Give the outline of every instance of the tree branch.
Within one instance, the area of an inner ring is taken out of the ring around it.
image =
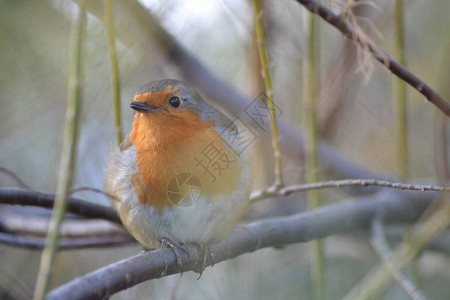
[[[433,240],[429,242],[427,246],[427,250],[435,251],[440,252],[450,257],[450,231],[447,231],[441,234]],[[385,233],[389,240],[395,242],[400,242],[404,241],[404,237],[405,231],[402,226],[396,226],[385,229]]]
[[[372,223],[372,232],[373,238],[372,243],[376,251],[381,258],[383,264],[385,264],[399,286],[409,295],[411,299],[418,300],[425,300],[426,298],[422,291],[421,291],[403,274],[401,272],[389,259],[391,258],[392,254],[385,237],[383,225],[379,218],[375,218]]]
[[[426,220],[422,222],[412,234],[409,242],[402,244],[395,249],[392,256],[388,260],[391,265],[400,270],[406,267],[426,245],[430,241],[446,229],[450,224],[450,201],[445,198],[432,208],[432,215]],[[356,285],[352,289],[343,299],[348,300],[378,299],[382,297],[390,286],[393,280],[388,264],[380,264],[374,268]]]
[[[62,239],[58,240],[58,250],[67,250],[91,248],[118,246],[131,243],[137,243],[132,237],[122,236],[110,236],[108,237],[98,237],[84,238]],[[10,234],[0,232],[0,244],[4,244],[16,247],[34,250],[40,250],[45,247],[47,241],[43,238],[26,237]]]
[[[110,221],[99,219],[79,219],[67,218],[64,221],[60,230],[60,238],[76,238],[108,236],[123,236],[130,237],[129,233],[119,224],[111,223]],[[49,222],[48,216],[41,216],[31,215],[25,212],[24,213],[7,210],[8,211],[2,210],[0,216],[0,231],[17,235],[40,237],[45,237],[47,233]]]
[[[360,186],[364,187],[371,186],[375,186],[392,188],[406,190],[425,191],[450,192],[450,187],[437,186],[433,185],[428,185],[410,184],[378,180],[374,179],[349,179],[347,180],[341,180],[312,183],[292,185],[277,190],[272,187],[262,190],[252,192],[250,199],[252,203],[269,197],[278,196],[286,196],[294,192],[306,191],[316,189],[344,187],[345,186]]]
[[[0,204],[10,204],[30,206],[35,206],[47,208],[52,208],[54,203],[55,194],[43,192],[13,188],[0,188]],[[68,212],[74,213],[87,218],[101,218],[115,223],[122,224],[119,218],[112,208],[100,205],[83,200],[70,196],[67,211]]]
[[[338,15],[334,13],[329,9],[318,2],[314,0],[295,0],[312,13],[319,15],[322,19],[336,28],[346,37],[350,39],[355,43],[368,49],[374,58],[382,64],[398,77],[402,79],[419,92],[425,96],[427,100],[433,104],[446,115],[450,117],[450,104],[441,96],[423,81],[409,70],[401,65],[382,49],[377,47],[371,42],[364,40],[348,22],[344,15]]]
[[[421,194],[403,191],[385,191],[354,201],[331,205],[309,212],[300,213],[290,216],[256,221],[247,225],[237,226],[233,232],[225,239],[209,247],[211,255],[206,260],[206,266],[266,247],[279,247],[293,243],[305,242],[335,234],[369,227],[372,218],[382,215],[385,223],[414,222],[430,204],[433,198],[432,194]],[[47,295],[48,299],[99,299],[107,297],[117,292],[131,287],[144,281],[180,272],[176,266],[176,257],[171,249],[161,249],[142,253],[102,268],[91,273],[75,279],[53,290]],[[196,247],[187,246],[189,257],[183,252],[179,253],[185,272],[191,270],[200,271],[203,260],[200,251]]]

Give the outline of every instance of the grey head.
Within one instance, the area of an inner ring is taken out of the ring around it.
[[[206,121],[215,121],[217,129],[222,129],[231,125],[231,120],[228,118],[218,110],[205,102],[198,92],[187,84],[181,81],[173,79],[163,79],[145,83],[138,91],[136,95],[163,90],[167,88],[170,88],[176,92],[184,106],[185,109],[189,109],[199,114]]]

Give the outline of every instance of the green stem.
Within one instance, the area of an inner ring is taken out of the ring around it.
[[[120,85],[119,77],[118,62],[116,47],[115,42],[114,26],[114,22],[111,4],[111,0],[104,0],[105,24],[107,29],[108,39],[108,44],[110,57],[111,73],[111,81],[114,107],[115,125],[115,129],[117,140],[119,144],[122,142],[123,138],[121,115]]]
[[[406,94],[406,85],[404,81],[398,78],[395,79],[396,85],[396,91],[393,97],[396,99],[398,112],[397,118],[398,136],[398,150],[399,174],[402,179],[406,179],[409,177],[408,166],[407,129],[407,108],[406,103],[407,99]],[[395,0],[395,6],[394,10],[396,29],[395,41],[396,55],[399,63],[404,66],[406,65],[404,54],[404,31],[403,0]],[[418,258],[414,258],[413,271],[416,285],[420,286],[421,278],[418,265]],[[410,229],[407,228],[404,240],[405,243],[410,243]]]
[[[425,222],[421,225],[417,231],[412,234],[410,244],[403,243],[395,250],[387,263],[381,264],[372,270],[358,285],[354,286],[348,295],[343,300],[361,300],[378,299],[382,298],[385,293],[387,288],[392,284],[394,280],[388,266],[390,264],[399,270],[404,269],[425,246],[429,242],[450,225],[450,201],[444,198],[439,208],[435,209],[433,215]]]
[[[268,71],[267,55],[263,30],[262,19],[262,12],[260,4],[260,0],[253,0],[254,16],[254,23],[256,34],[258,48],[264,82],[265,89],[270,116],[270,123],[272,138],[272,144],[275,161],[275,187],[280,188],[284,186],[282,167],[281,153],[278,139],[279,135],[278,130],[276,116],[276,112],[273,97],[273,93],[271,80],[269,70]]]
[[[66,111],[64,140],[60,165],[57,190],[54,206],[50,222],[46,241],[46,245],[42,253],[40,265],[33,299],[40,300],[44,298],[49,286],[51,274],[57,249],[60,226],[64,217],[67,206],[67,197],[72,185],[75,164],[81,104],[82,66],[82,49],[86,26],[86,14],[84,1],[80,1],[80,10],[73,33],[71,43],[72,54],[70,59],[68,85],[68,101]]]
[[[317,97],[316,90],[318,87],[317,81],[319,68],[318,59],[319,48],[317,36],[318,29],[318,25],[313,14],[308,14],[308,40],[307,57],[305,65],[305,76],[304,85],[305,95],[303,111],[304,125],[306,132],[305,155],[306,177],[307,183],[320,182],[319,165],[318,140],[318,130],[316,109],[316,101]],[[324,256],[322,240],[316,240],[312,242],[313,256],[312,270],[314,283],[315,299],[319,300],[323,300],[325,296],[324,263]],[[317,190],[312,190],[307,193],[307,197],[310,209],[317,209],[321,204],[320,192]]]
[[[395,80],[396,84],[396,92],[393,97],[396,99],[398,112],[397,120],[398,134],[398,151],[399,173],[401,178],[405,180],[408,176],[407,161],[407,131],[406,108],[406,86],[404,81],[398,78]],[[401,65],[405,65],[404,52],[404,32],[403,9],[403,0],[395,0],[395,13],[396,33],[395,44],[398,61]]]

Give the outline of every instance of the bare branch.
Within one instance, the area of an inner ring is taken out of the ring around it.
[[[0,188],[0,204],[10,204],[30,206],[35,206],[47,208],[51,208],[53,207],[55,195],[51,193],[13,188]],[[76,198],[70,196],[67,211],[73,213],[89,218],[101,218],[115,223],[122,224],[119,218],[112,208],[100,205]]]
[[[423,81],[409,70],[400,64],[382,49],[373,44],[372,42],[362,39],[354,27],[350,26],[345,16],[336,14],[326,7],[314,0],[296,0],[312,13],[319,15],[322,19],[336,28],[346,37],[350,39],[360,46],[369,50],[373,57],[386,67],[394,74],[406,82],[415,89],[426,97],[427,100],[433,104],[446,115],[450,117],[450,104],[441,96]]]
[[[425,191],[448,192],[450,191],[450,187],[446,187],[431,185],[426,185],[410,184],[378,180],[374,179],[349,179],[345,180],[328,181],[315,183],[293,185],[276,190],[272,187],[265,190],[253,191],[250,197],[252,203],[272,196],[285,196],[294,192],[298,192],[316,189],[344,187],[345,186],[360,186],[364,187],[371,186],[375,186],[392,188],[406,190]]]
[[[427,250],[441,252],[446,255],[450,256],[450,231],[447,231],[441,234],[427,245]],[[404,241],[405,230],[404,230],[403,226],[390,226],[390,228],[386,228],[385,233],[388,239],[396,242],[400,242]]]
[[[108,237],[97,237],[85,238],[63,239],[58,240],[58,250],[71,250],[76,249],[95,248],[116,246],[120,246],[126,244],[133,243],[137,243],[133,238],[124,236],[112,236]],[[0,243],[5,244],[16,247],[29,249],[36,250],[40,250],[45,247],[47,241],[43,238],[26,237],[10,234],[0,232]]]
[[[0,173],[2,173],[6,175],[13,180],[16,184],[18,186],[23,189],[32,189],[22,181],[18,175],[17,175],[13,172],[3,167],[0,167]]]
[[[398,285],[409,295],[411,299],[418,300],[425,300],[426,298],[423,294],[406,276],[402,274],[400,270],[395,267],[389,260],[392,255],[386,240],[384,233],[384,229],[380,218],[375,218],[372,223],[372,231],[373,237],[372,244],[382,260],[383,264],[387,265],[388,268]]]
[[[60,232],[60,238],[72,238],[108,236],[125,236],[129,237],[128,233],[121,225],[100,219],[80,219],[66,218],[63,223]],[[33,236],[38,237],[45,237],[47,233],[49,222],[49,218],[46,216],[38,216],[25,213],[18,213],[2,210],[0,216],[0,227],[1,231],[17,235]]]
[[[314,239],[321,238],[341,232],[347,232],[369,226],[371,219],[378,215],[382,215],[385,223],[414,222],[428,206],[434,197],[430,194],[420,194],[404,191],[385,191],[354,201],[350,201],[343,203],[330,205],[316,210],[285,217],[261,220],[245,225],[239,226],[225,239],[216,244],[210,245],[210,254],[205,265],[209,265],[233,258],[239,255],[268,247],[279,247],[293,243],[306,242]],[[180,272],[176,266],[176,257],[171,249],[161,249],[142,253],[102,268],[91,273],[75,279],[53,290],[47,295],[48,299],[101,299],[144,281]],[[203,261],[200,251],[196,247],[187,246],[189,257],[181,251],[180,255],[184,267],[183,272],[200,269]]]
[[[393,254],[389,259],[389,263],[393,265],[399,270],[405,268],[417,255],[426,245],[430,241],[446,229],[450,224],[450,201],[443,197],[438,203],[439,205],[434,206],[432,215],[427,220],[422,222],[412,234],[409,243],[403,243],[394,250]],[[347,300],[356,299],[360,300],[365,299],[378,299],[382,297],[390,286],[393,280],[387,264],[380,264],[374,268],[356,285],[352,289],[344,298]]]

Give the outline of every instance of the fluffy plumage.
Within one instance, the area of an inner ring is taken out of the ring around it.
[[[224,135],[232,135],[239,131],[225,116],[202,100],[199,94],[180,81],[172,80],[163,80],[145,84],[132,101],[143,102],[153,109],[149,112],[136,112],[131,133],[119,148],[112,149],[109,158],[105,181],[105,190],[122,200],[112,202],[126,228],[147,249],[158,248],[163,237],[179,243],[198,243],[203,244],[225,237],[246,210],[251,184],[251,175],[250,154],[248,150],[239,154],[223,139]],[[177,96],[181,102],[178,108],[171,106],[169,100]],[[180,185],[180,180],[190,177],[190,184]],[[178,192],[172,191],[174,185],[179,188]]]

